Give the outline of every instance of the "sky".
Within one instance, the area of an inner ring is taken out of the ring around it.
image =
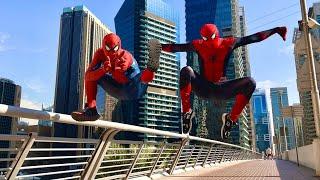
[[[64,7],[80,5],[84,5],[114,32],[114,17],[124,1],[125,0],[104,1],[106,0],[65,0],[53,1],[31,0],[26,3],[19,0],[11,0],[9,1],[0,1],[0,77],[7,78],[22,86],[22,102],[21,106],[39,109],[43,103],[46,106],[53,104],[55,87],[59,32],[60,22],[60,16]],[[278,26],[285,26],[289,29],[288,34],[287,41],[283,42],[280,37],[274,36],[260,43],[249,45],[249,55],[251,66],[252,76],[257,82],[258,87],[266,88],[283,86],[288,87],[289,99],[290,104],[299,102],[299,98],[296,83],[296,76],[293,52],[293,47],[292,40],[293,30],[297,25],[297,21],[301,18],[298,0],[240,0],[240,5],[244,6],[247,22],[248,34],[272,28]],[[170,0],[169,3],[176,7],[180,15],[181,42],[185,42],[184,0]],[[307,0],[308,7],[318,0]],[[185,54],[182,54],[182,66],[185,65]]]

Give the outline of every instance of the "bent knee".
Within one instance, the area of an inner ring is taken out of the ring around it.
[[[251,77],[246,77],[247,82],[249,87],[251,87],[253,89],[257,88],[256,87],[256,81]]]

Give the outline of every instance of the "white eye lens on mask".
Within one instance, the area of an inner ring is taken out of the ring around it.
[[[119,48],[119,46],[117,45],[112,49],[115,51],[117,51]]]
[[[110,51],[110,49],[106,44],[105,49],[108,51]]]
[[[207,41],[205,40],[209,40],[205,37],[201,37],[203,38],[203,40]]]
[[[213,39],[217,36],[216,35],[214,32],[211,37],[211,39]]]

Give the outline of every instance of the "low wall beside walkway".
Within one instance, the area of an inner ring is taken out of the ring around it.
[[[304,166],[314,169],[315,169],[314,154],[313,148],[313,144],[308,145],[304,146],[298,148],[299,163]],[[283,156],[284,160],[288,160],[297,163],[296,149],[293,149],[286,152],[282,153],[282,158]]]

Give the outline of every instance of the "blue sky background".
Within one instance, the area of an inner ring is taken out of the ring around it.
[[[24,106],[36,107],[42,103],[48,105],[53,103],[55,83],[60,16],[63,8],[69,6],[84,5],[99,18],[102,22],[108,26],[114,31],[114,17],[119,9],[124,0],[111,1],[99,0],[89,1],[69,0],[51,1],[33,0],[27,1],[12,0],[8,1],[0,1],[0,77],[8,78],[22,86],[22,95]],[[298,0],[240,0],[240,5],[245,6],[248,32],[251,33],[271,28],[277,26],[285,25],[289,29],[287,42],[283,42],[278,36],[274,36],[264,42],[248,46],[251,64],[252,75],[258,83],[258,86],[267,88],[279,86],[287,86],[289,91],[289,98],[290,104],[298,102],[298,93],[296,87],[296,75],[294,61],[292,40],[293,28],[297,26],[297,21],[302,17],[300,17]],[[185,41],[184,0],[172,0],[168,1],[180,12],[181,26],[181,42]],[[308,0],[308,6],[312,5],[317,0]],[[274,12],[280,9],[284,9],[280,12]],[[183,55],[183,65],[186,63]]]

